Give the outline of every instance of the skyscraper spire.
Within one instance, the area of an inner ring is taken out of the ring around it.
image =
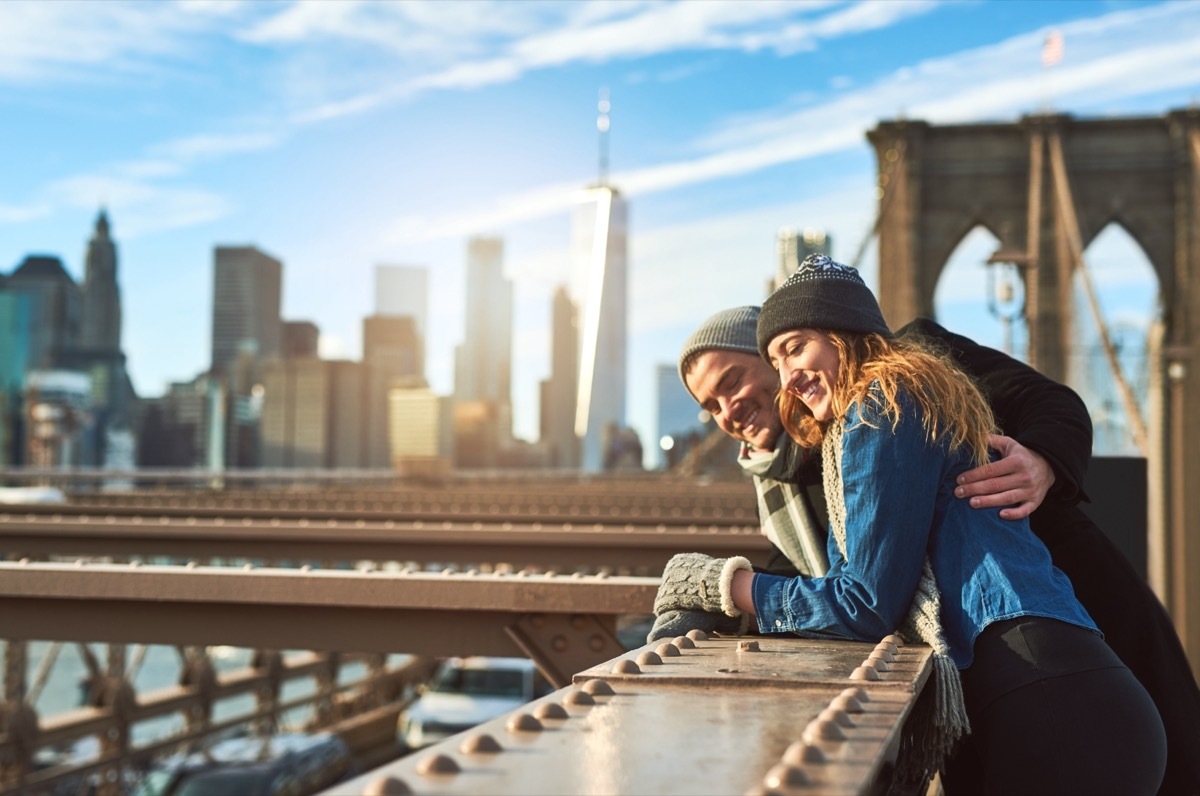
[[[598,186],[606,186],[608,177],[608,134],[610,126],[609,113],[611,106],[609,99],[609,93],[607,88],[601,88],[599,93],[597,127],[599,138],[599,155]]]

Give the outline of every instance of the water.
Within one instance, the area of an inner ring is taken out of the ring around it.
[[[81,686],[89,672],[78,643],[63,643],[43,688],[37,696],[34,706],[41,720],[79,708],[85,695]],[[140,696],[179,684],[183,662],[174,646],[147,645],[140,665],[132,681],[136,693]],[[134,724],[131,730],[131,742],[136,747],[173,736],[185,728],[182,715],[175,714]],[[229,647],[210,647],[209,654],[218,677],[248,667],[254,653],[250,649]],[[212,719],[214,723],[249,715],[255,708],[254,695],[246,694],[214,702]],[[26,684],[32,690],[37,672],[55,644],[51,642],[33,641],[28,643]],[[318,689],[315,678],[305,677],[283,682],[280,699],[284,702],[315,695]],[[281,713],[279,730],[298,730],[313,714],[312,707],[300,707]],[[361,679],[368,673],[365,664],[354,662],[339,666],[338,685],[345,685]],[[88,644],[89,649],[103,669],[107,663],[107,644]],[[127,672],[133,671],[137,646],[128,645],[126,661]],[[391,656],[388,664],[393,665],[406,656]],[[0,645],[0,661],[7,652],[7,645]]]

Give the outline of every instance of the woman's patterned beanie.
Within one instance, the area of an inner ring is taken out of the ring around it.
[[[884,319],[878,303],[856,269],[836,262],[824,254],[813,254],[805,258],[796,271],[763,303],[757,326],[757,349],[764,358],[770,341],[783,331],[801,328],[858,333],[877,333],[889,338],[893,336]]]

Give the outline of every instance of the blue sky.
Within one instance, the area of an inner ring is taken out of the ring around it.
[[[515,282],[515,431],[527,439],[537,435],[537,382],[548,374],[550,296],[568,277],[569,206],[574,190],[596,179],[595,101],[603,88],[611,97],[610,179],[630,200],[629,420],[649,448],[654,438],[654,365],[671,362],[694,324],[721,307],[762,301],[780,226],[825,228],[833,237],[835,257],[850,261],[874,218],[874,162],[864,134],[880,120],[902,117],[939,123],[1013,120],[1047,106],[1080,116],[1155,115],[1200,102],[1200,3],[885,0],[881,2],[338,2],[9,2],[0,5],[0,269],[7,274],[30,252],[57,254],[77,278],[98,208],[107,206],[119,249],[125,347],[136,388],[142,395],[161,395],[168,382],[189,379],[208,366],[214,245],[253,244],[284,261],[284,317],[318,323],[325,355],[359,359],[361,318],[373,311],[373,268],[380,263],[427,267],[431,294],[428,376],[438,392],[452,391],[452,350],[463,339],[466,241],[474,233],[503,236],[507,275]],[[985,310],[981,264],[996,243],[979,233],[963,242],[938,290],[938,313],[947,325],[999,346],[1000,326]],[[1144,257],[1122,235],[1105,233],[1088,255],[1111,317],[1143,323],[1155,305]],[[1054,28],[1064,33],[1065,58],[1048,70],[1039,61],[1045,36]],[[875,250],[870,246],[861,266],[874,286]]]

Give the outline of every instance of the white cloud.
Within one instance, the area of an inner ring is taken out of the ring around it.
[[[629,196],[675,189],[864,145],[864,136],[887,111],[907,109],[908,114],[935,123],[1014,117],[1033,110],[1038,101],[1042,31],[1014,37],[1004,42],[909,66],[875,83],[796,110],[790,107],[774,114],[766,110],[754,118],[740,117],[691,143],[700,156],[613,174],[610,180]],[[1061,27],[1069,41],[1075,41],[1071,64],[1052,74],[1060,97],[1074,106],[1200,83],[1200,60],[1194,56],[1200,41],[1200,18],[1185,3],[1124,12]],[[388,241],[428,240],[565,211],[571,197],[562,186],[545,186],[495,200],[489,207],[435,217],[399,218],[391,227]],[[907,4],[909,13],[928,8],[926,2]]]
[[[47,203],[36,203],[24,206],[20,206],[0,204],[0,223],[21,223],[43,218],[51,214],[52,209]]]
[[[220,135],[204,134],[178,139],[153,147],[153,151],[172,158],[186,162],[219,158],[227,155],[258,151],[275,147],[280,141],[280,135],[266,132],[251,132],[247,133]]]
[[[563,20],[560,13],[573,7],[569,4],[505,3],[501,17],[519,8],[529,12],[514,29],[525,28],[523,34],[505,38],[506,30],[476,23],[453,31],[455,42],[474,41],[480,56],[461,60],[423,74],[401,79],[391,78],[389,87],[321,103],[296,113],[297,122],[320,121],[368,111],[433,90],[471,89],[513,81],[530,71],[576,63],[602,63],[689,50],[728,50],[751,51],[767,48],[794,50],[800,35],[814,40],[876,29],[933,7],[928,1],[886,3],[889,8],[872,13],[865,2],[846,8],[839,2],[690,2],[611,4],[600,13],[590,5]],[[294,12],[304,23],[291,22],[283,28],[289,32],[303,27],[305,36],[347,32],[343,22],[355,9],[342,12]],[[380,41],[395,37],[395,49],[412,46],[413,36],[432,32],[427,27],[403,36],[385,25],[369,32]],[[829,16],[791,29],[792,33],[778,33],[779,26],[787,19],[818,13],[832,5],[835,9]],[[439,12],[447,8],[482,18],[490,16],[486,6],[471,4],[437,4]],[[431,45],[440,52],[457,52],[465,48]],[[325,18],[337,18],[338,26],[330,24]],[[313,24],[313,19],[326,20],[323,24]]]
[[[129,239],[166,230],[190,226],[215,220],[227,214],[230,209],[228,203],[221,197],[205,191],[187,188],[162,187],[145,182],[98,174],[75,176],[56,182],[47,191],[56,204],[70,207],[92,209],[102,204],[121,216],[121,237]]]
[[[188,48],[190,36],[207,28],[208,18],[180,12],[179,7],[167,3],[71,2],[0,2],[0,82],[29,82],[49,79],[95,80],[98,73],[92,67],[102,63],[106,75],[132,70],[145,70],[160,58],[178,56]]]

